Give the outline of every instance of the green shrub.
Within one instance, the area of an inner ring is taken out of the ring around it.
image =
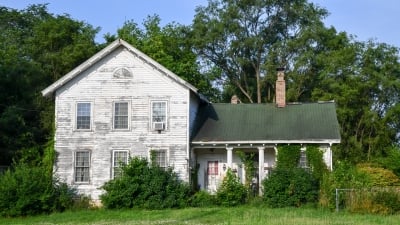
[[[9,170],[0,176],[0,216],[8,217],[32,215],[57,211],[62,211],[71,207],[74,193],[67,185],[58,181],[47,173],[47,168],[43,166],[33,166],[22,163],[15,166],[13,170]]]
[[[280,168],[290,169],[291,168],[297,168],[299,164],[300,157],[301,151],[301,146],[299,145],[279,145],[278,148],[277,163],[277,167]]]
[[[382,206],[387,210],[382,214],[392,214],[399,213],[400,211],[400,194],[398,190],[383,190],[375,193],[373,197],[373,204]]]
[[[238,177],[234,174],[230,168],[227,171],[226,175],[223,180],[222,184],[220,186],[217,191],[217,195],[216,195],[218,203],[223,206],[234,206],[238,205],[243,204],[245,203],[247,194],[247,190],[244,186],[240,181]]]
[[[216,199],[215,195],[213,195],[204,190],[200,190],[193,195],[190,200],[190,206],[195,207],[205,207],[212,206],[216,205]]]
[[[190,189],[188,185],[179,180],[178,176],[170,168],[166,170],[155,165],[149,164],[146,159],[136,157],[131,159],[129,163],[121,169],[124,171],[122,176],[106,183],[101,187],[107,192],[100,196],[103,204],[106,208],[134,208],[132,207],[151,209],[178,208],[187,206],[190,194]]]
[[[369,178],[366,174],[359,171],[355,166],[348,162],[344,161],[338,161],[335,166],[334,170],[332,172],[324,174],[321,184],[320,191],[320,204],[325,207],[333,209],[336,207],[335,194],[335,189],[358,189],[367,188],[371,187],[371,182]],[[345,205],[346,197],[345,195],[340,195],[339,204],[341,206]]]
[[[263,182],[264,192],[264,199],[267,204],[272,207],[289,207],[293,206],[298,207],[304,204],[309,203],[313,203],[317,201],[318,197],[318,183],[312,176],[312,175],[303,169],[299,168],[275,168],[272,172]]]
[[[77,195],[73,200],[73,205],[71,209],[75,211],[84,210],[94,209],[98,207],[95,203],[94,205],[90,196],[82,195]]]
[[[370,181],[371,186],[375,187],[379,187],[396,186],[400,185],[400,181],[399,177],[390,170],[388,169],[383,168],[378,165],[370,163],[359,163],[361,164],[357,164],[357,169],[360,173],[364,173],[368,178]]]
[[[307,145],[306,150],[306,156],[308,165],[313,176],[313,177],[319,181],[321,181],[324,174],[328,172],[327,166],[323,160],[323,153],[319,147],[311,145]]]
[[[392,146],[392,147],[388,149],[385,151],[386,155],[378,158],[374,158],[375,163],[376,162],[382,167],[386,169],[388,169],[392,171],[398,176],[400,177],[400,148],[397,146]]]
[[[347,193],[345,201],[346,201],[346,207],[345,209],[351,212],[364,213],[383,214],[383,215],[399,213],[400,211],[400,194],[397,189],[385,188],[383,189],[357,189]]]

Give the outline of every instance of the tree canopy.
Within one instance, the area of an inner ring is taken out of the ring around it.
[[[0,165],[8,165],[17,153],[44,143],[53,136],[54,106],[53,100],[41,97],[40,91],[65,74],[99,50],[94,41],[95,34],[98,32],[98,28],[94,28],[90,25],[73,19],[66,15],[54,15],[48,12],[46,5],[33,5],[20,11],[4,7],[0,7],[0,63]]]
[[[197,7],[192,25],[187,26],[171,23],[161,27],[161,19],[158,15],[149,16],[141,25],[129,20],[114,34],[105,35],[106,44],[98,44],[93,40],[100,29],[65,15],[54,15],[48,12],[46,5],[32,5],[20,11],[0,6],[0,125],[0,164],[10,164],[17,152],[25,152],[44,143],[53,136],[54,104],[52,99],[44,99],[39,92],[81,63],[116,38],[122,38],[167,68],[195,86],[213,102],[226,101],[235,93],[243,102],[254,103],[273,102],[277,67],[285,67],[288,102],[310,102],[334,100],[337,104],[337,113],[341,129],[342,143],[334,148],[335,159],[347,159],[354,162],[367,161],[374,158],[393,155],[393,148],[398,149],[400,135],[400,77],[399,48],[383,43],[361,42],[344,32],[339,32],[333,27],[326,27],[322,21],[328,12],[306,0],[285,1],[275,0],[209,0],[208,5]]]

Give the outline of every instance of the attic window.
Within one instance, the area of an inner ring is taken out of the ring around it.
[[[114,71],[113,77],[116,78],[121,79],[132,78],[132,76],[133,76],[131,71],[126,68],[118,68],[118,69]]]

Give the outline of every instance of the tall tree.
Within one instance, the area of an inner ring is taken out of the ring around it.
[[[201,73],[199,65],[197,61],[197,56],[192,50],[189,34],[189,28],[185,26],[174,23],[170,23],[163,27],[160,26],[161,19],[156,15],[148,17],[143,23],[143,29],[138,26],[134,21],[125,22],[123,26],[117,31],[118,37],[123,39],[131,44],[176,74],[196,87],[201,92],[213,100],[218,99],[218,91],[212,85],[212,78],[206,73]],[[106,35],[106,40],[111,41],[117,37],[110,35]]]
[[[210,0],[207,7],[197,7],[193,25],[193,34],[196,51],[202,59],[210,62],[215,66],[219,68],[222,73],[220,79],[224,80],[229,84],[233,85],[239,90],[241,95],[249,102],[262,103],[262,91],[266,78],[271,73],[266,63],[271,61],[271,49],[278,43],[283,43],[296,38],[302,30],[314,24],[321,24],[321,21],[328,12],[304,0],[285,1],[273,0]],[[274,59],[274,67],[288,67],[284,57]]]
[[[332,55],[326,56],[324,62],[325,66],[321,73],[325,75],[324,79],[319,83],[319,88],[315,88],[312,94],[314,99],[336,99],[338,106],[338,116],[342,132],[342,144],[338,147],[337,156],[340,158],[345,158],[352,161],[371,160],[372,157],[385,155],[388,149],[391,149],[393,145],[399,144],[400,122],[398,118],[400,117],[400,74],[399,51],[397,48],[382,43],[366,42],[354,42],[342,51],[347,52],[346,56]]]
[[[0,165],[7,165],[11,163],[12,158],[16,156],[16,152],[21,152],[26,149],[45,143],[48,138],[52,138],[52,133],[54,121],[54,102],[43,98],[39,92],[44,88],[92,55],[98,49],[93,39],[98,30],[85,23],[73,20],[67,15],[54,15],[48,12],[46,5],[33,5],[20,11],[4,7],[0,7],[0,63]]]

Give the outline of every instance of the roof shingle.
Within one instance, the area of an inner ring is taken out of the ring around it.
[[[314,103],[290,104],[283,108],[278,108],[273,104],[209,104],[200,108],[196,122],[196,128],[192,139],[192,143],[210,142],[247,142],[252,141],[263,142],[297,142],[301,143],[324,142],[336,143],[340,142],[340,136],[339,127],[336,114],[335,102],[325,102],[323,103]]]

